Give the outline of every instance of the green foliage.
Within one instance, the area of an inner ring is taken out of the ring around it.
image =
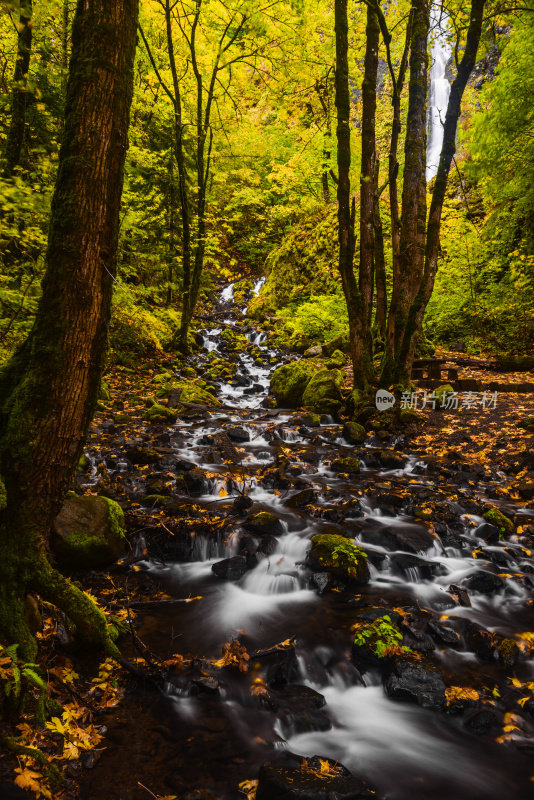
[[[412,650],[408,647],[399,645],[403,637],[401,632],[394,626],[389,615],[386,614],[381,617],[377,618],[373,623],[356,625],[353,629],[355,631],[354,642],[355,646],[368,646],[377,658],[382,658],[394,652],[412,653]]]

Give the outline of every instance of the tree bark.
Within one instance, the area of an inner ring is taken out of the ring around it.
[[[428,88],[428,53],[429,7],[428,0],[412,0],[413,21],[412,25],[409,62],[410,76],[404,155],[404,169],[402,199],[402,220],[399,244],[398,273],[394,276],[395,282],[394,297],[390,306],[388,322],[388,337],[382,373],[383,383],[406,384],[411,374],[406,374],[407,364],[399,357],[407,325],[410,307],[420,287],[424,268],[426,212],[426,104]]]
[[[376,137],[375,133],[377,72],[378,66],[378,52],[380,32],[377,14],[372,5],[367,5],[366,46],[364,65],[364,75],[362,87],[362,146],[360,180],[360,243],[359,288],[362,296],[363,312],[367,328],[371,327],[374,275],[374,226],[376,150]]]
[[[27,100],[27,80],[31,56],[32,36],[32,0],[20,0],[19,29],[17,41],[17,52],[13,80],[11,112],[11,117],[5,147],[4,158],[5,156],[4,177],[10,178],[13,174],[15,169],[20,163],[25,131]]]
[[[0,469],[6,488],[6,506],[0,513],[0,634],[4,640],[20,644],[20,656],[33,661],[37,648],[24,617],[24,597],[33,590],[63,610],[76,626],[78,633],[86,642],[103,647],[109,654],[120,655],[110,639],[104,616],[84,593],[52,567],[48,559],[50,529],[76,468],[96,403],[106,345],[119,226],[119,212],[133,82],[138,0],[86,0],[78,3],[72,33],[72,52],[67,90],[64,133],[53,200],[43,290],[33,328],[28,338],[0,373]]]
[[[335,76],[335,102],[337,114],[337,148],[338,182],[337,188],[338,212],[339,269],[348,312],[351,357],[354,371],[354,387],[365,391],[373,378],[372,359],[370,348],[370,338],[362,296],[354,274],[354,257],[355,247],[354,224],[354,210],[351,211],[350,166],[351,162],[349,73],[348,62],[348,29],[347,0],[335,0],[336,71]]]
[[[402,340],[398,355],[400,373],[409,379],[418,337],[421,331],[424,313],[433,290],[438,264],[442,212],[449,172],[456,150],[456,140],[457,126],[461,111],[461,104],[464,91],[474,66],[481,37],[484,11],[486,0],[472,0],[469,25],[464,53],[458,68],[457,74],[452,84],[445,118],[444,135],[438,170],[434,183],[426,232],[424,271],[417,290],[412,299]]]

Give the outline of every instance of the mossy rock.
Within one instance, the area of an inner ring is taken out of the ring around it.
[[[324,368],[316,372],[307,384],[304,392],[302,398],[303,405],[310,408],[314,411],[320,413],[333,413],[339,409],[342,399],[342,395],[341,391],[344,383],[344,375],[342,371],[338,369],[331,370]]]
[[[109,383],[106,380],[102,379],[100,385],[98,397],[99,400],[105,403],[110,402],[112,399]]]
[[[369,570],[367,560],[367,554],[350,539],[334,534],[315,534],[311,540],[311,548],[308,558],[308,564],[313,568],[328,572],[344,581],[360,583],[366,583],[369,579]]]
[[[253,533],[268,534],[275,536],[279,536],[284,534],[286,530],[282,521],[273,513],[265,511],[260,511],[248,517],[243,526],[247,530]]]
[[[534,416],[530,416],[522,419],[518,423],[519,427],[523,428],[530,432],[534,432]]]
[[[347,421],[343,427],[342,436],[348,443],[353,444],[362,443],[366,437],[366,432],[364,427],[359,423],[352,421]]]
[[[345,366],[347,359],[344,353],[339,350],[335,350],[332,355],[327,362],[326,365],[327,369],[341,368]]]
[[[434,390],[434,393],[437,398],[437,403],[436,408],[439,408],[444,405],[445,399],[447,395],[454,394],[454,387],[450,384],[445,384],[438,387]],[[409,410],[408,408],[404,410]]]
[[[142,415],[144,420],[153,423],[167,423],[171,424],[175,422],[178,416],[178,410],[173,408],[166,407],[158,403],[154,403],[151,407],[145,410]]]
[[[348,336],[343,336],[339,335],[322,346],[322,352],[325,357],[332,358],[337,354],[341,354],[343,358],[343,363],[345,363],[345,358],[343,354],[350,352],[350,341]],[[336,357],[339,358],[339,355]]]
[[[493,507],[486,510],[483,514],[483,518],[488,522],[498,528],[500,536],[504,536],[506,533],[510,534],[514,532],[514,523],[496,507]]]
[[[281,406],[296,408],[302,404],[304,391],[311,380],[316,367],[315,362],[305,361],[290,362],[279,367],[272,373],[270,385],[271,392]]]
[[[331,462],[330,468],[333,472],[340,473],[355,474],[360,472],[360,462],[358,458],[350,457],[335,459]]]
[[[106,566],[114,562],[125,551],[127,544],[123,511],[115,501],[104,497],[91,495],[69,497],[54,521],[53,526],[52,546],[61,566],[68,569],[93,569]]]
[[[397,414],[398,422],[402,425],[416,424],[421,422],[424,418],[422,416],[412,409],[407,408],[405,409],[400,409]]]

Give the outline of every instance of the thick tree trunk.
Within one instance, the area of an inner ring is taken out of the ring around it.
[[[369,4],[367,8],[366,47],[364,63],[364,75],[362,87],[362,145],[360,179],[360,247],[359,286],[362,298],[364,318],[369,329],[371,325],[374,276],[374,227],[376,148],[375,126],[376,108],[376,92],[380,30],[376,10]]]
[[[370,333],[361,293],[354,274],[354,214],[351,210],[350,170],[351,158],[350,135],[350,107],[348,53],[348,31],[347,0],[335,0],[336,69],[335,80],[335,101],[337,113],[337,147],[338,185],[337,189],[338,211],[339,266],[348,314],[351,357],[354,371],[354,387],[365,390],[372,380],[373,374],[372,358],[370,348]]]
[[[376,300],[375,323],[378,336],[381,342],[385,344],[387,316],[387,284],[383,228],[380,209],[380,195],[378,187],[379,169],[378,159],[375,164],[375,183],[373,217],[374,251],[374,270],[376,293]]]
[[[20,4],[19,29],[17,43],[17,53],[13,78],[12,102],[11,107],[11,117],[5,147],[5,156],[4,176],[8,178],[12,176],[15,169],[20,163],[22,147],[24,139],[27,101],[27,79],[31,55],[32,37],[32,0],[22,0]]]
[[[31,335],[0,373],[0,471],[5,482],[7,505],[0,514],[0,634],[4,640],[20,643],[20,656],[32,661],[37,647],[22,613],[26,594],[35,591],[67,613],[84,639],[119,655],[108,635],[105,618],[85,594],[53,568],[48,561],[48,539],[51,525],[69,487],[96,403],[106,345],[118,235],[119,211],[132,91],[138,0],[86,0],[78,3],[72,34],[72,54],[67,90],[65,127],[52,208],[43,292]]]
[[[399,357],[408,321],[409,310],[421,284],[424,266],[426,213],[426,104],[428,89],[428,53],[429,7],[428,0],[412,0],[413,24],[411,35],[409,95],[404,154],[405,155],[402,200],[402,221],[399,244],[398,270],[395,283],[395,296],[390,308],[388,324],[389,332],[382,375],[383,382],[406,384],[410,377],[406,361]]]
[[[456,149],[456,136],[463,94],[475,63],[482,30],[483,17],[486,0],[473,0],[470,13],[470,20],[464,53],[458,68],[458,72],[452,84],[445,118],[444,135],[438,170],[434,183],[426,232],[426,240],[424,270],[418,289],[412,299],[398,356],[402,374],[409,378],[418,337],[421,331],[424,313],[433,290],[438,261],[442,212],[449,172]]]

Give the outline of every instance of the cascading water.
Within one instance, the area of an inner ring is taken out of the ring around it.
[[[430,14],[432,43],[427,129],[427,151],[426,178],[427,182],[436,175],[443,141],[443,128],[450,91],[450,85],[446,75],[446,66],[451,54],[451,49],[447,36],[447,26],[448,18],[440,6],[432,5]]]
[[[448,483],[440,496],[440,470],[399,449],[405,439],[393,436],[387,444],[370,436],[361,447],[349,444],[340,427],[323,416],[317,428],[303,414],[270,409],[265,401],[271,372],[284,358],[242,316],[242,309],[229,308],[234,288],[225,288],[214,320],[204,333],[204,353],[196,357],[201,370],[221,361],[236,367],[232,378],[219,378],[217,397],[227,406],[180,417],[164,434],[146,431],[146,445],[162,450],[161,472],[141,479],[179,480],[172,492],[176,524],[187,541],[178,555],[149,556],[141,565],[170,596],[153,615],[145,613],[138,628],[140,639],[156,651],[176,653],[193,655],[201,666],[173,674],[160,705],[171,732],[157,739],[158,767],[178,797],[188,789],[206,786],[206,796],[236,800],[238,782],[258,774],[259,765],[285,749],[308,758],[316,754],[335,759],[374,784],[379,800],[494,800],[531,798],[531,769],[521,754],[494,741],[508,716],[498,707],[500,694],[512,689],[511,675],[525,687],[534,679],[534,657],[525,654],[506,678],[497,679],[501,655],[484,653],[480,637],[514,637],[534,628],[529,595],[534,585],[534,559],[518,536],[490,538],[481,510],[500,480],[498,476],[476,490]],[[351,627],[367,607],[402,615],[411,647],[430,656],[454,690],[470,692],[478,675],[487,688],[478,706],[437,710],[392,700],[381,684],[378,667],[362,672],[352,652]],[[325,590],[324,573],[314,573],[307,559],[312,535],[338,533],[360,544],[368,556],[370,582],[344,593]],[[223,644],[237,637],[252,655],[247,672],[218,671],[202,659],[219,658]],[[94,791],[84,800],[99,800],[104,779],[111,800],[127,797],[115,763],[103,779],[98,767],[93,771]],[[526,749],[534,743],[534,727],[514,699],[513,731]],[[146,732],[136,721],[125,745],[125,762],[143,759]],[[362,470],[357,475],[340,474],[331,467],[334,459],[347,455],[347,447],[360,458]],[[436,498],[444,500],[432,506],[432,525],[422,524],[416,507]],[[237,442],[233,452],[216,453],[218,439],[223,434]],[[271,649],[283,656],[273,672],[260,659]],[[304,710],[298,705],[307,692],[324,706]],[[523,527],[534,523],[534,508],[521,510]],[[284,708],[277,708],[278,693],[294,700]],[[462,643],[460,632],[473,625],[476,633]],[[183,489],[194,488],[195,475],[201,486],[192,497]],[[122,462],[106,459],[110,474]],[[227,343],[233,336],[239,346],[232,352]],[[526,688],[518,691],[518,700],[527,700]],[[470,586],[467,601],[459,592]]]

